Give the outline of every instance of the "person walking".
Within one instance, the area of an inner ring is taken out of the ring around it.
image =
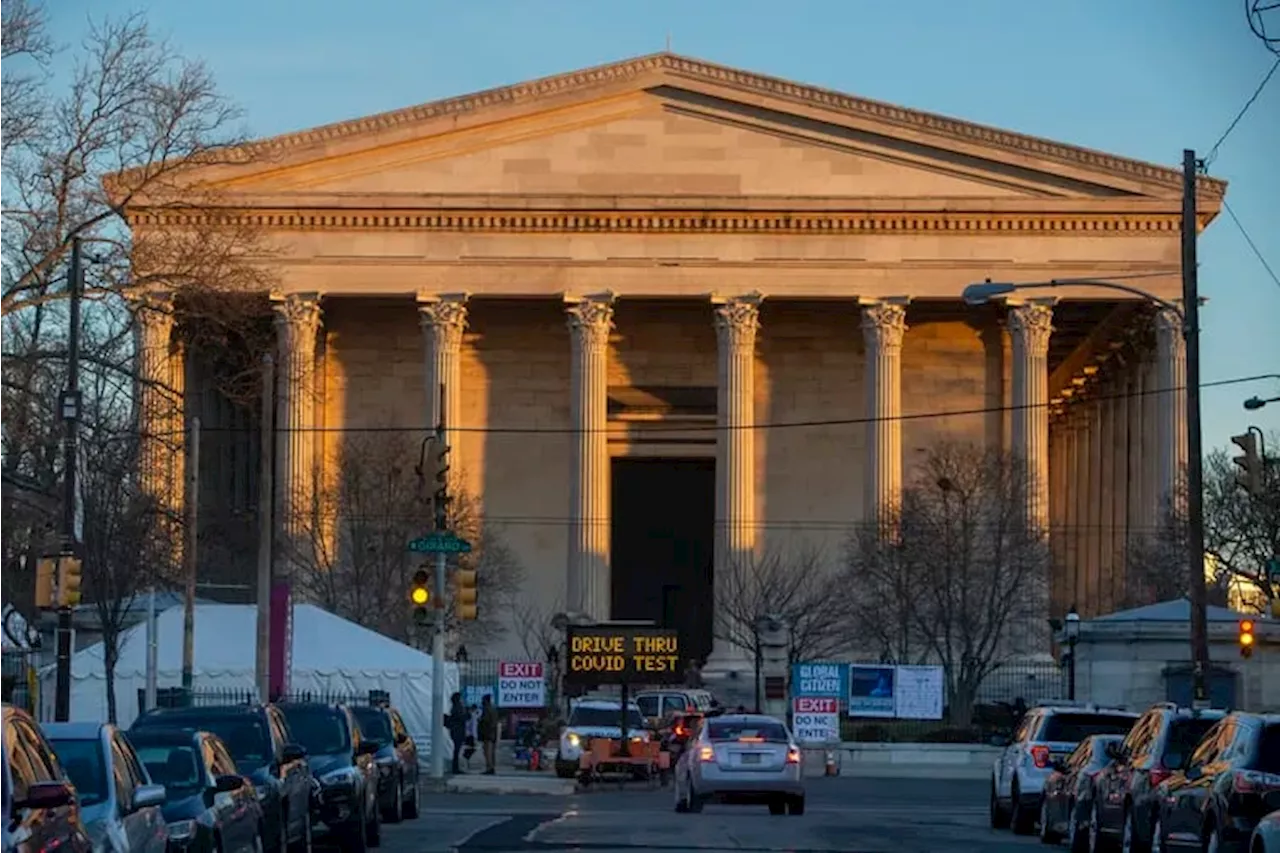
[[[499,732],[499,722],[498,713],[490,694],[484,694],[482,701],[478,731],[483,750],[486,768],[485,775],[496,775],[496,748]]]
[[[444,721],[453,743],[452,758],[452,773],[456,775],[463,772],[460,765],[460,759],[465,743],[468,715],[460,692],[453,692],[450,701],[450,710]]]
[[[466,707],[468,711],[464,756],[469,771],[471,765],[471,760],[475,753],[479,739],[479,727],[480,712],[478,706],[472,704]]]

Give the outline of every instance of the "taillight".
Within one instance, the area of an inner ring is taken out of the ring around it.
[[[710,746],[704,746],[700,748],[699,755],[700,760],[704,762],[711,762],[715,760],[714,749]]]
[[[790,748],[787,755],[787,764],[800,764],[802,756],[800,750],[796,748]]]
[[[678,737],[684,737],[687,733],[687,731],[683,725],[684,724],[677,724],[674,729],[674,734]]]
[[[1031,747],[1030,754],[1036,768],[1045,768],[1049,765],[1050,749],[1046,746],[1041,745]]]
[[[1149,782],[1152,787],[1156,787],[1169,778],[1172,774],[1171,770],[1163,768],[1156,768],[1149,771]]]

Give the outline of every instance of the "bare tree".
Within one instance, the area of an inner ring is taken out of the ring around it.
[[[1007,454],[970,445],[944,443],[931,451],[902,495],[901,512],[892,535],[874,549],[856,541],[849,550],[849,567],[842,589],[851,600],[876,602],[879,607],[860,607],[860,635],[882,639],[882,647],[891,657],[933,660],[945,668],[947,702],[952,725],[969,725],[973,703],[985,678],[1014,655],[1010,640],[1017,627],[1044,617],[1049,564],[1047,534],[1026,524],[1026,485],[1024,467]]]
[[[331,462],[338,475],[319,495],[320,516],[310,525],[303,542],[294,544],[291,555],[301,574],[293,580],[304,594],[341,616],[403,641],[413,640],[416,633],[407,596],[410,580],[420,565],[433,572],[435,561],[407,551],[408,542],[431,529],[432,507],[414,467],[419,455],[416,440],[380,433],[349,438]],[[473,648],[502,638],[524,577],[522,566],[494,528],[484,523],[476,500],[467,494],[455,495],[450,506],[450,528],[458,535],[472,542],[473,552],[458,557],[457,566],[478,571],[479,619],[462,623],[455,616],[452,594],[447,598],[446,621],[453,649],[464,642]]]
[[[778,615],[789,624],[791,635],[790,657],[794,661],[827,659],[848,648],[848,612],[845,596],[833,595],[837,574],[818,549],[805,546],[766,549],[761,555],[733,563],[715,578],[716,616],[714,630],[716,638],[754,655],[758,650],[757,623],[765,616]]]
[[[561,609],[557,606],[548,611],[533,602],[515,605],[513,609],[513,628],[524,652],[530,660],[548,660],[553,651],[557,651],[563,639],[563,633],[555,629],[552,624],[554,614]]]

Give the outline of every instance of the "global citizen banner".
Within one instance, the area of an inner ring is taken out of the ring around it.
[[[497,705],[501,708],[544,708],[546,698],[544,664],[540,662],[526,662],[504,661],[499,663],[499,673],[497,697]]]

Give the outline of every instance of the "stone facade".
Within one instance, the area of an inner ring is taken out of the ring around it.
[[[609,616],[609,458],[622,455],[716,458],[716,562],[803,538],[836,554],[852,524],[888,519],[922,452],[940,440],[973,440],[1016,452],[1036,482],[1028,515],[1053,527],[1058,568],[1050,610],[1109,608],[1120,530],[1156,523],[1151,507],[1177,480],[1178,392],[1113,400],[1098,388],[1160,389],[1182,375],[1181,350],[1160,325],[1158,345],[1142,336],[1153,322],[1139,302],[1085,285],[1059,288],[1051,300],[968,308],[958,298],[966,283],[1168,273],[1141,283],[1159,298],[1177,298],[1180,175],[1165,169],[664,54],[264,141],[271,156],[205,170],[204,179],[228,192],[236,216],[259,224],[276,240],[283,420],[324,427],[326,441],[285,439],[278,450],[285,507],[312,494],[345,429],[394,425],[420,435],[446,410],[458,485],[474,495],[530,571],[527,598],[541,607]],[[616,391],[654,388],[713,389],[715,421],[686,417],[687,433],[609,414]],[[142,200],[130,216],[135,229],[178,227],[160,205]],[[1217,211],[1225,185],[1202,178],[1203,224]]]

